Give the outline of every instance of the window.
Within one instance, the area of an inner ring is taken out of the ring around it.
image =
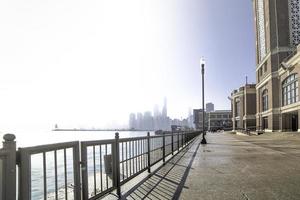
[[[292,74],[285,79],[282,84],[282,104],[283,106],[288,105],[294,103],[298,101],[298,78],[297,74]]]
[[[263,111],[269,110],[268,109],[268,91],[269,90],[265,89],[262,94],[262,107]]]
[[[236,107],[236,111],[235,109],[236,112],[235,115],[236,117],[240,115],[240,101],[237,101],[235,107]]]

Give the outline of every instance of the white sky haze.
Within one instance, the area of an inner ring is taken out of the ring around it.
[[[197,26],[208,24],[204,15],[208,14],[208,1],[132,0],[92,0],[88,1],[68,0],[2,0],[0,4],[0,131],[7,131],[28,128],[53,128],[55,123],[64,126],[93,126],[97,127],[106,126],[113,123],[120,124],[126,124],[130,112],[143,112],[147,110],[152,111],[154,104],[162,104],[165,96],[168,100],[168,111],[171,117],[186,117],[189,107],[197,107],[201,106],[200,85],[201,81],[200,76],[199,60],[202,55],[206,56],[208,64],[214,64],[209,59],[213,54],[206,53],[205,42],[193,39],[204,37]],[[222,96],[225,100],[219,101],[208,91],[207,101],[212,101],[221,109],[230,107],[226,99],[226,94]],[[226,93],[235,88],[229,88]],[[206,41],[212,40],[206,37]]]

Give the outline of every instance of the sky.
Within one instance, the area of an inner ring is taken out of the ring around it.
[[[82,1],[74,0],[1,0],[0,5],[0,131],[5,132],[26,129],[51,129],[56,124],[67,127],[104,127],[121,126],[127,124],[130,112],[152,111],[155,104],[162,104],[165,96],[168,101],[168,115],[172,118],[187,118],[188,108],[201,108],[201,84],[200,57],[204,57],[206,61],[205,82],[205,101],[214,103],[216,109],[230,109],[230,102],[227,98],[234,89],[245,83],[246,74],[250,82],[255,82],[255,39],[251,0],[97,0]]]

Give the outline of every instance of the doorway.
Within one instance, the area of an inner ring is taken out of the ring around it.
[[[268,129],[268,117],[263,117],[262,120],[263,124],[262,122],[262,128],[263,130]]]
[[[292,122],[291,126],[292,124],[292,131],[298,131],[298,115],[294,114],[292,116],[291,124]]]

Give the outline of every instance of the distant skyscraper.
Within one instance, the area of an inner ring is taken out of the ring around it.
[[[153,130],[154,126],[153,128],[153,119],[152,115],[150,111],[148,111],[144,113],[143,122],[143,129],[149,130]]]
[[[137,127],[137,122],[135,113],[131,113],[129,116],[129,128],[132,129],[136,129]]]
[[[156,117],[160,116],[159,106],[156,104],[154,107],[153,112],[153,116]]]
[[[137,129],[143,129],[143,114],[141,113],[137,113]]]
[[[206,103],[206,112],[213,112],[214,110],[214,104],[210,102],[211,103]]]
[[[164,118],[167,117],[167,99],[165,96],[164,101],[164,105],[162,111],[162,115]]]

